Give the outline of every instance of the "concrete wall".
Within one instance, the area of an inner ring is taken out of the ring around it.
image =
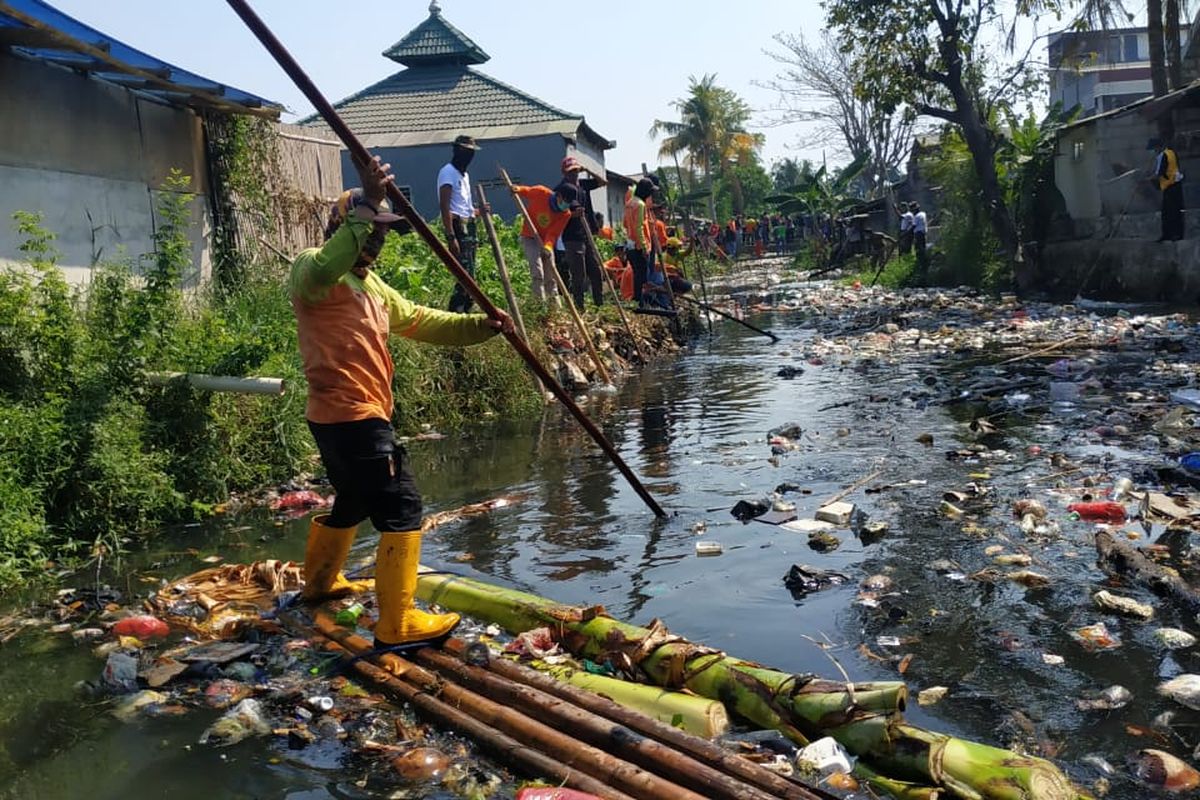
[[[1060,140],[1055,161],[1055,180],[1077,229],[1081,220],[1158,212],[1161,204],[1160,193],[1147,178],[1154,165],[1154,153],[1145,149],[1148,139],[1158,134],[1155,123],[1136,112],[1104,118],[1066,130]],[[1200,151],[1193,142],[1182,140],[1177,149],[1184,174],[1185,208],[1196,208],[1200,200],[1200,172]],[[1175,118],[1178,130],[1194,130],[1200,122],[1200,109],[1182,109]],[[1133,174],[1125,175],[1132,168]]]
[[[480,148],[468,170],[473,186],[483,184],[493,211],[507,220],[516,219],[518,212],[499,175],[498,164],[506,169],[514,182],[521,184],[555,186],[561,178],[560,163],[568,152],[568,141],[559,133],[518,139],[479,141]],[[420,214],[431,223],[438,221],[439,213],[436,179],[440,168],[449,161],[452,148],[446,144],[397,148],[377,148],[371,152],[392,165],[398,187],[411,189],[411,199]],[[348,189],[358,184],[357,174],[347,152],[342,152],[343,185]]]
[[[1066,298],[1083,297],[1129,301],[1164,301],[1177,305],[1200,304],[1200,238],[1194,238],[1196,231],[1193,227],[1189,232],[1193,237],[1182,241],[1157,243],[1150,239],[1080,240],[1048,244],[1043,255],[1043,264],[1055,264],[1055,271],[1045,277],[1044,287],[1053,294]],[[1149,221],[1158,224],[1156,215]]]
[[[193,202],[194,282],[210,273],[206,239],[208,228],[203,142],[199,120],[191,111],[164,106],[138,97],[129,91],[62,69],[0,54],[0,146],[0,262],[20,261],[19,240],[12,227],[12,213],[18,209],[44,214],[44,224],[56,234],[61,264],[72,283],[86,282],[95,263],[108,259],[140,256],[153,251],[154,195],[174,167],[193,177],[192,190],[201,196]]]

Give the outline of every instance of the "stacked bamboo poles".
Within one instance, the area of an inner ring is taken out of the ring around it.
[[[559,682],[607,697],[622,705],[663,722],[668,722],[682,730],[709,739],[725,734],[729,728],[729,717],[724,705],[719,701],[689,693],[671,691],[657,686],[635,683],[604,675],[594,674],[572,666],[534,661],[528,664],[540,673],[544,673]]]
[[[614,800],[636,797],[647,800],[772,800],[825,800],[832,797],[778,777],[748,762],[730,767],[755,778],[751,784],[693,756],[573,702],[532,685],[542,676],[535,673],[529,683],[467,664],[446,653],[430,648],[417,649],[409,660],[388,654],[371,655],[372,647],[365,639],[336,625],[326,613],[317,612],[312,626],[303,624],[296,613],[285,615],[285,623],[325,643],[327,649],[344,653],[361,676],[439,722],[469,734],[484,747],[509,759],[514,766]],[[647,731],[660,724],[645,718],[639,724]],[[462,653],[462,643],[454,644],[453,651]],[[675,731],[674,737],[695,738]],[[741,760],[727,754],[724,760]]]
[[[566,647],[579,655],[600,661],[627,654],[638,654],[637,667],[656,685],[682,686],[698,694],[723,700],[730,710],[762,726],[774,728],[800,743],[822,736],[832,736],[857,757],[870,772],[887,776],[884,780],[914,783],[912,797],[936,797],[938,789],[950,796],[978,800],[1074,800],[1083,797],[1051,762],[917,728],[902,721],[907,689],[902,683],[843,684],[825,681],[810,681],[666,638],[661,633],[622,623],[597,613],[558,605],[547,599],[462,578],[422,574],[417,595],[427,601],[495,623],[515,633],[544,625],[556,628]]]
[[[605,384],[611,384],[611,379],[596,349],[591,336],[574,303],[571,294],[567,289],[557,268],[551,259],[553,272],[557,287],[580,335],[583,339],[598,373]],[[522,217],[530,229],[537,236],[537,228],[522,199],[516,192],[515,187],[504,167],[498,167],[500,174],[511,193],[514,201]]]
[[[752,762],[730,753],[718,745],[621,705],[608,697],[567,684],[515,662],[503,659],[492,659],[489,664],[490,670],[503,677],[532,686],[627,727],[638,733],[655,739],[743,781],[780,797],[805,800],[823,792],[802,786]],[[462,653],[462,645],[452,640],[445,649],[456,654]]]

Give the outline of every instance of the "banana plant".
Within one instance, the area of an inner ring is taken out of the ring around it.
[[[851,184],[866,168],[869,158],[868,154],[861,154],[843,169],[831,176],[824,165],[804,181],[779,194],[766,197],[767,203],[776,207],[779,212],[788,216],[803,214],[813,219],[813,233],[809,243],[810,254],[820,267],[828,266],[834,251],[821,223],[827,220],[833,221],[852,211],[863,203],[863,199],[851,193]]]

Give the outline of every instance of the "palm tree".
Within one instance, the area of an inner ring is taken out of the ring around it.
[[[715,202],[712,183],[714,169],[734,187],[735,207],[741,213],[742,193],[733,167],[756,155],[763,142],[763,135],[746,132],[745,126],[750,117],[750,108],[737,94],[716,84],[716,74],[707,74],[699,79],[691,75],[688,95],[671,103],[681,116],[678,121],[655,120],[650,130],[651,137],[665,135],[659,150],[660,158],[675,157],[685,152],[690,166],[700,168],[709,194],[710,213],[715,219]]]

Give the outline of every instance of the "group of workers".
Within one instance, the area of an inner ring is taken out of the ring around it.
[[[551,309],[560,308],[560,287],[566,290],[577,310],[583,308],[588,295],[597,308],[604,303],[605,276],[600,270],[607,269],[615,285],[620,287],[623,299],[636,302],[641,310],[673,311],[672,292],[690,291],[691,284],[684,279],[677,263],[681,242],[667,230],[661,190],[652,178],[643,178],[627,194],[621,229],[618,235],[593,208],[591,192],[606,185],[603,175],[589,174],[575,156],[566,156],[559,165],[561,177],[556,186],[513,184],[510,190],[524,210],[520,241],[527,261],[534,301]],[[476,209],[472,196],[468,168],[479,147],[470,136],[459,136],[454,140],[451,160],[440,170],[437,181],[440,215],[450,250],[468,272],[474,276],[476,243],[475,218],[478,213],[490,213],[490,208]],[[616,255],[603,265],[590,239],[616,239]],[[461,286],[456,287],[448,309],[463,314],[470,310],[472,301]]]

